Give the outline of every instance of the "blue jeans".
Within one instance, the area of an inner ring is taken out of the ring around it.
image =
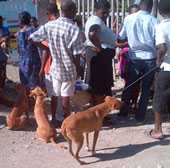
[[[125,87],[129,86],[132,83],[156,66],[156,60],[154,59],[150,60],[130,60],[127,72],[128,77],[128,81],[126,83]],[[140,88],[141,94],[140,96],[138,110],[136,114],[136,120],[141,121],[145,120],[145,116],[147,109],[150,93],[150,88],[152,84],[154,78],[154,74],[156,73],[153,72],[140,81]],[[121,116],[125,117],[128,115],[130,107],[130,102],[132,97],[132,86],[128,89],[122,93],[122,97],[123,105],[121,109],[120,110],[119,116]]]

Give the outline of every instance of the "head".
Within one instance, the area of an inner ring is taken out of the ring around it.
[[[141,0],[139,5],[141,10],[147,11],[150,12],[152,11],[153,4],[153,0]]]
[[[47,8],[47,12],[48,20],[54,20],[58,18],[59,16],[59,11],[58,6],[54,3],[49,3]]]
[[[96,0],[94,7],[95,11],[95,14],[99,17],[100,17],[105,23],[108,16],[109,16],[110,4],[107,0]]]
[[[139,11],[140,7],[139,9],[139,5],[135,4],[132,4],[129,8],[129,10],[128,8],[129,14],[137,13],[135,12]]]
[[[72,0],[62,0],[61,3],[61,11],[63,16],[69,18],[70,19],[74,19],[76,14],[77,9],[76,6],[75,2]]]
[[[31,17],[31,16],[28,12],[24,11],[19,14],[19,20],[21,28],[22,26],[26,26],[30,25]]]
[[[39,27],[38,21],[36,17],[31,17],[31,22],[30,20],[32,27],[36,28]]]
[[[3,20],[4,20],[2,16],[0,16],[0,26],[4,25],[3,24]]]
[[[45,97],[46,96],[46,92],[45,91],[44,92],[42,88],[38,87],[36,87],[36,88],[30,91],[30,95],[28,96],[33,97],[35,96],[36,97]]]
[[[121,102],[117,99],[113,97],[109,96],[106,96],[105,99],[105,103],[107,103],[110,108],[111,106],[111,110],[120,109],[121,105]]]
[[[170,15],[170,0],[161,0],[158,5],[159,10],[160,14],[164,17],[168,17],[169,19]]]

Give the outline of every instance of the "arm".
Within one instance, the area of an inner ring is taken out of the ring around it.
[[[48,50],[48,47],[42,44],[41,42],[47,39],[47,30],[46,30],[48,25],[44,24],[46,25],[41,26],[38,30],[31,34],[28,40],[32,43],[34,43],[36,46],[41,48],[45,50]]]
[[[41,68],[39,74],[40,81],[42,81],[43,77],[45,74],[44,70],[45,68],[46,63],[49,57],[49,55],[50,55],[48,50],[43,50],[42,53],[41,66]]]
[[[165,55],[167,50],[166,44],[164,43],[165,44],[161,44],[157,46],[157,58],[156,63],[158,67],[160,66],[163,61]]]

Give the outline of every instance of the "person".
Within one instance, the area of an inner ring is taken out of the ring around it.
[[[7,47],[10,34],[8,27],[5,27],[3,24],[3,20],[4,20],[2,16],[0,16],[0,89],[4,90],[3,89],[5,84],[6,76],[6,70],[7,58],[6,51]]]
[[[21,84],[25,86],[25,88],[29,90],[35,88],[35,87],[40,85],[39,80],[39,73],[41,65],[41,62],[38,50],[38,48],[33,44],[28,41],[29,35],[35,31],[35,29],[30,26],[31,15],[28,12],[24,11],[19,14],[20,27],[21,27],[18,33],[17,34],[18,49],[19,55],[19,73]]]
[[[156,36],[157,56],[157,66],[161,68],[161,69],[158,73],[156,78],[154,98],[153,99],[153,109],[155,116],[155,124],[154,129],[150,130],[150,135],[152,138],[159,139],[163,138],[161,115],[161,114],[165,112],[166,106],[168,105],[170,97],[170,82],[169,84],[170,78],[170,33],[169,29],[170,25],[170,0],[161,0],[158,5],[159,11],[160,13],[163,17],[164,18],[161,22],[156,28]]]
[[[126,40],[123,42],[122,42],[118,40],[116,42],[116,46],[120,48],[121,49],[118,55],[118,67],[119,75],[120,75],[123,80],[124,78],[125,86],[128,81],[130,74],[128,74],[129,60],[129,51],[128,40]],[[135,85],[136,86],[132,88],[132,96],[130,101],[129,110],[130,114],[135,114],[137,110],[137,102],[139,94],[140,87],[140,83],[139,83]],[[139,11],[139,6],[136,4],[132,4],[129,8],[129,14],[131,14],[135,13]]]
[[[88,83],[90,88],[90,91],[93,97],[92,104],[95,105],[102,102],[105,96],[111,96],[112,94],[111,88],[113,85],[113,73],[112,60],[114,56],[115,50],[115,35],[112,30],[107,27],[105,23],[107,18],[109,14],[110,5],[108,1],[106,0],[98,0],[95,4],[94,9],[95,7],[95,14],[89,17],[85,25],[86,45],[86,60],[87,64],[86,73],[86,83]]]
[[[119,34],[119,40],[128,39],[129,49],[129,62],[130,60],[128,71],[129,77],[128,81],[125,86],[125,88],[147,72],[149,71],[156,66],[156,59],[155,36],[155,28],[157,24],[157,19],[150,14],[151,10],[152,10],[153,2],[152,0],[141,0],[140,4],[140,10],[137,12],[133,14],[129,15],[125,18],[123,26],[121,31]],[[141,81],[141,85],[140,89],[141,93],[138,105],[138,110],[135,116],[136,121],[140,123],[144,122],[148,104],[150,92],[150,88],[152,84],[154,76],[154,72],[153,72]],[[126,121],[129,111],[130,107],[129,109],[130,102],[132,95],[132,86],[125,91],[123,91],[122,96],[122,101],[124,102],[120,110],[120,112],[118,115],[118,119]]]
[[[43,50],[42,53],[41,64],[41,69],[39,74],[41,82],[42,80],[42,78],[45,77],[45,84],[48,96],[51,97],[51,110],[52,118],[51,123],[56,126],[56,127],[61,125],[61,123],[60,121],[56,119],[57,103],[57,98],[53,92],[52,75],[51,77],[50,69],[52,61],[52,59],[51,55],[48,50]],[[56,4],[54,3],[50,3],[47,8],[47,14],[49,22],[53,20],[56,20],[59,16],[59,11]],[[42,44],[48,47],[48,41],[42,41]]]
[[[31,19],[31,21],[30,22],[32,27],[36,29],[40,28],[39,27],[39,24],[37,18],[32,16]]]
[[[42,26],[35,32],[30,36],[30,41],[35,42],[40,42],[46,40],[48,40],[50,52],[52,57],[52,63],[50,69],[52,77],[53,89],[54,95],[58,97],[58,96],[62,96],[62,105],[64,113],[64,118],[70,115],[70,96],[74,96],[75,84],[76,79],[79,75],[80,61],[80,55],[83,49],[83,43],[80,37],[80,32],[79,28],[75,24],[73,20],[76,14],[76,4],[71,0],[63,0],[61,3],[61,16],[56,20],[51,21]]]

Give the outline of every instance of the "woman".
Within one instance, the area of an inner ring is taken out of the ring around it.
[[[106,25],[106,20],[109,14],[110,5],[108,1],[106,0],[99,0],[99,1],[95,3],[95,14],[90,17],[87,21],[85,27],[86,43],[87,69],[86,82],[89,84],[93,99],[93,105],[97,104],[101,102],[104,96],[112,95],[111,87],[113,86],[113,75],[112,60],[114,56],[115,50],[115,34]]]
[[[20,30],[17,35],[18,42],[19,60],[19,74],[21,83],[28,89],[32,89],[37,86],[39,85],[39,73],[41,66],[41,61],[40,59],[38,50],[36,46],[28,41],[28,36],[29,38],[30,34],[34,32],[35,30],[32,26],[31,28],[30,20],[31,22],[31,17],[29,13],[24,11],[25,12],[23,12],[19,14],[20,26]]]

